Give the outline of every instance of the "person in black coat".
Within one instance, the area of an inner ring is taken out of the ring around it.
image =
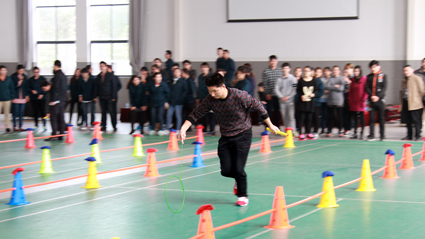
[[[0,65],[0,115],[2,111],[3,112],[5,120],[6,133],[10,133],[11,131],[9,127],[10,123],[10,114],[11,100],[13,100],[14,96],[14,87],[13,80],[8,76],[7,75],[7,70],[6,66],[2,65]]]
[[[163,128],[164,113],[164,109],[168,107],[168,103],[170,92],[169,88],[166,82],[164,82],[161,73],[155,73],[151,76],[154,82],[148,85],[148,89],[149,95],[151,102],[151,129],[149,133],[151,135],[155,134],[155,128],[156,122],[159,122],[159,128],[158,135],[164,135]]]
[[[184,102],[183,111],[183,120],[186,120],[189,115],[193,110],[195,106],[195,99],[194,95],[196,86],[195,87],[195,83],[193,79],[190,75],[190,71],[186,68],[182,70],[182,78],[185,79],[187,86],[188,89],[187,92]],[[192,131],[190,127],[188,131]]]
[[[116,81],[113,74],[108,71],[107,65],[103,60],[100,64],[101,73],[98,74],[96,79],[95,86],[95,98],[99,98],[102,114],[101,124],[102,126],[102,131],[106,131],[107,121],[107,113],[109,112],[114,130],[116,133],[117,116],[113,107],[114,106],[113,101],[116,101],[117,97],[117,86]]]
[[[146,96],[147,86],[143,83],[142,83],[140,78],[135,75],[133,75],[127,85],[127,89],[129,90],[130,105],[131,104],[130,108],[131,130],[130,135],[135,132],[134,127],[134,123],[137,115],[142,134],[144,133],[143,126],[145,119],[145,115],[147,107],[147,94]]]
[[[54,63],[54,76],[51,80],[50,93],[50,104],[49,102],[50,110],[50,118],[52,130],[52,136],[59,134],[64,134],[65,130],[64,112],[66,103],[67,79],[61,69],[61,63],[58,59]],[[52,137],[45,140],[50,141],[61,140],[63,139],[62,135],[61,137]]]
[[[176,130],[180,130],[182,123],[182,111],[185,99],[188,92],[188,87],[187,83],[185,79],[181,78],[181,70],[177,67],[173,72],[174,78],[169,84],[170,92],[169,101],[169,108],[167,114],[167,124],[166,126],[167,130],[170,130],[171,121],[175,111],[177,121]]]
[[[81,71],[78,67],[75,71],[73,76],[71,77],[70,82],[69,88],[71,97],[70,106],[69,124],[71,124],[72,120],[72,116],[74,111],[74,105],[77,105],[77,123],[79,126],[82,125],[82,121],[80,121],[81,116],[82,112],[81,108],[81,104],[79,100],[79,87],[81,79]]]
[[[112,114],[117,115],[118,109],[117,111],[118,96],[118,92],[121,90],[122,86],[121,82],[119,78],[114,72],[112,69],[112,65],[108,65],[108,72],[112,73],[113,75],[116,86],[116,95],[117,97],[115,101],[112,101],[114,113]]]
[[[172,52],[169,50],[167,50],[165,54],[165,58],[168,60],[165,62],[166,67],[165,69],[168,75],[169,80],[171,79],[173,75],[173,71],[172,68],[175,63],[174,62],[171,57],[172,57]]]
[[[95,91],[94,93],[95,87],[95,80],[92,76],[91,78],[88,69],[84,68],[81,72],[82,76],[81,80],[78,82],[79,86],[78,88],[79,96],[79,102],[81,103],[82,115],[82,125],[81,129],[86,130],[94,123],[95,119],[95,108],[94,99]],[[88,124],[88,118],[87,116],[89,108],[91,113],[90,124]]]
[[[40,70],[38,67],[34,67],[33,70],[33,76],[28,79],[29,96],[33,112],[33,116],[35,124],[35,128],[38,128],[38,117],[42,118],[43,125],[44,129],[44,133],[47,129],[46,128],[46,121],[47,120],[43,119],[46,114],[46,108],[45,110],[46,102],[46,98],[45,96],[47,92],[43,91],[41,86],[43,82],[47,81],[45,77],[41,76],[40,75]]]
[[[27,77],[24,73],[26,68],[22,65],[17,65],[17,71],[11,75],[15,89],[15,94],[12,101],[13,117],[13,124],[15,132],[26,131],[22,128],[25,105],[29,100],[28,92],[29,93]],[[16,121],[17,117],[19,120],[19,127],[18,129]]]

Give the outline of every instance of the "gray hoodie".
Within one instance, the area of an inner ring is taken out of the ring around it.
[[[278,78],[275,85],[275,91],[274,89],[275,94],[279,99],[280,103],[292,103],[294,100],[294,95],[296,94],[297,80],[292,74],[289,74],[288,77],[284,78],[283,76]],[[284,97],[289,97],[289,99],[285,102],[284,102],[280,99]]]
[[[325,90],[329,90],[327,104],[329,106],[338,106],[342,107],[344,104],[344,90],[345,82],[342,76],[336,77],[332,76],[328,81],[325,86]],[[339,85],[339,87],[335,87],[335,85]]]

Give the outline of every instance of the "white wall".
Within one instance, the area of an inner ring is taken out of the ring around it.
[[[16,4],[15,1],[9,0],[1,0],[0,3],[1,12],[0,17],[0,27],[1,31],[0,44],[0,62],[4,63],[7,62],[18,62],[18,51],[17,44],[18,46],[17,29]]]
[[[237,61],[266,61],[269,55],[276,54],[283,60],[294,61],[305,61],[368,60],[372,59],[387,60],[404,60],[406,56],[406,2],[402,0],[360,0],[360,15],[358,20],[301,21],[257,22],[226,22],[226,0],[183,0],[182,24],[182,58],[198,61],[207,61],[216,59],[215,50],[218,46],[229,49],[233,59]]]

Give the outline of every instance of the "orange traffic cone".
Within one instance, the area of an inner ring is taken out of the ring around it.
[[[273,209],[275,209],[276,210],[272,212],[270,220],[270,224],[267,226],[265,226],[265,228],[276,229],[287,229],[295,227],[289,224],[289,221],[287,212],[286,205],[283,188],[282,186],[277,186],[275,190],[275,193],[273,205]]]
[[[403,145],[404,149],[402,157],[403,159],[401,163],[401,167],[398,169],[414,169],[413,161],[412,157],[411,148],[412,144],[407,143]]]
[[[176,130],[172,129],[170,131],[169,144],[167,150],[179,150],[177,139],[176,132]]]
[[[213,230],[213,225],[212,221],[211,212],[214,208],[212,205],[208,204],[202,206],[197,210],[196,215],[200,215],[201,214],[198,226],[198,230],[197,235],[202,234],[203,234],[203,236],[197,238],[206,239],[215,239],[215,236]]]
[[[24,148],[36,148],[34,140],[33,131],[33,129],[28,127],[27,132],[26,144]]]
[[[67,134],[65,143],[73,143],[75,142],[73,134],[73,128],[72,130],[73,125],[71,124],[67,124]]]
[[[421,138],[424,140],[424,142],[422,150],[421,159],[418,161],[425,161],[425,141],[425,137]]]
[[[196,141],[199,142],[201,142],[204,146],[205,144],[203,132],[204,126],[200,125],[196,127],[197,131],[197,137]]]
[[[262,131],[262,137],[261,148],[259,152],[260,153],[270,153],[272,152],[271,149],[269,140],[268,131],[264,131],[263,133]]]
[[[156,159],[155,152],[159,151],[158,150],[154,148],[149,148],[148,150],[147,148],[148,158],[147,163],[148,165],[146,169],[145,175],[142,177],[156,177],[160,176],[156,165]]]
[[[394,179],[399,178],[397,175],[396,167],[394,158],[395,152],[389,149],[389,150],[386,151],[387,156],[385,166],[386,166],[383,176],[380,178],[389,179]]]
[[[96,121],[93,123],[94,127],[94,131],[93,136],[92,140],[93,139],[97,138],[98,140],[105,139],[102,136],[100,124],[102,124],[98,121]]]

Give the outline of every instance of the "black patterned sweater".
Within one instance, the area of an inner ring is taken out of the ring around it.
[[[250,109],[257,111],[262,118],[266,119],[269,117],[261,102],[251,96],[247,92],[232,88],[228,88],[228,96],[224,99],[215,99],[209,94],[201,103],[189,116],[187,120],[193,124],[205,115],[211,110],[216,114],[217,120],[220,127],[220,132],[222,136],[228,137],[232,137],[252,129],[252,124],[250,114]]]

